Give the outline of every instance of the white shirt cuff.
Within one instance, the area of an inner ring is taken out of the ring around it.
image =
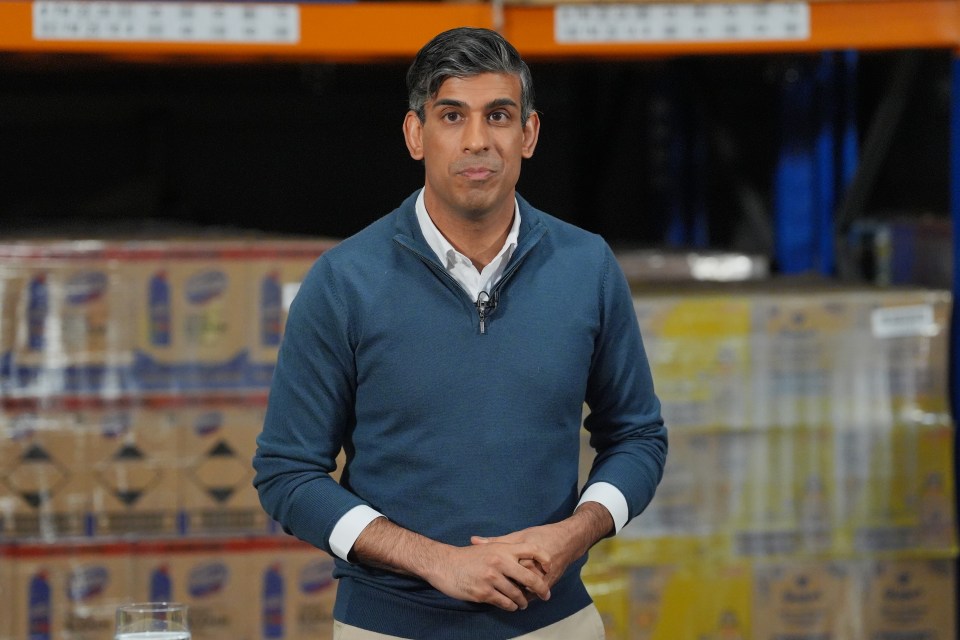
[[[348,561],[348,556],[357,539],[365,528],[374,520],[384,515],[366,505],[358,505],[350,510],[340,518],[332,530],[329,540],[329,544],[334,553],[343,560]]]
[[[587,487],[580,499],[578,507],[586,502],[597,502],[606,508],[610,513],[614,521],[615,528],[614,532],[618,533],[628,521],[629,509],[626,499],[621,491],[611,484],[604,482],[598,482]]]

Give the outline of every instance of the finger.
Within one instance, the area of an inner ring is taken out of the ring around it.
[[[529,601],[527,594],[521,585],[504,575],[500,580],[496,581],[494,585],[498,592],[508,599],[514,606],[514,610],[518,609],[523,610],[527,608]]]
[[[491,542],[490,538],[479,536],[472,536],[470,539],[471,544],[475,545],[482,544],[487,544]]]
[[[505,571],[506,575],[517,585],[521,588],[535,595],[542,600],[548,600],[550,596],[549,586],[545,579],[545,575],[539,572],[526,567],[519,562],[514,566],[508,567]]]
[[[539,563],[532,559],[525,559],[520,559],[520,565],[530,570],[544,575],[547,573]]]
[[[550,572],[552,559],[550,555],[539,546],[531,544],[524,544],[518,545],[515,551],[520,560],[534,560],[542,569],[544,573]]]

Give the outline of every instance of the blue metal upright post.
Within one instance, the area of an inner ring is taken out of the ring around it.
[[[812,115],[815,85],[803,65],[798,64],[787,71],[781,97],[781,115],[780,130],[783,136],[779,158],[773,182],[773,197],[775,240],[774,250],[777,268],[781,273],[792,274],[810,271],[814,266],[814,233],[813,206],[816,187],[813,152],[811,147]]]
[[[956,435],[957,416],[960,409],[960,376],[957,371],[960,367],[960,315],[957,311],[957,305],[960,300],[960,50],[954,52],[951,69],[949,172],[949,182],[950,196],[949,201],[952,232],[952,302],[950,338],[949,391],[951,414],[954,426],[954,487],[960,487],[960,474],[957,470],[957,462],[960,458],[960,439]],[[955,513],[960,513],[960,492],[955,491]],[[960,594],[955,593],[956,608],[960,610]]]

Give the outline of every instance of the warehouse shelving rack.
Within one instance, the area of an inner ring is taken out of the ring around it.
[[[809,98],[812,88],[825,85],[842,86],[847,74],[855,73],[857,51],[936,49],[952,51],[950,135],[950,214],[953,225],[953,300],[960,300],[960,0],[849,0],[842,2],[809,2],[809,35],[791,39],[626,42],[558,42],[555,36],[557,13],[563,5],[526,5],[491,2],[402,2],[292,3],[297,8],[299,36],[290,43],[255,43],[85,39],[81,37],[37,37],[35,29],[36,3],[28,0],[0,0],[0,53],[16,55],[78,54],[135,60],[256,61],[262,60],[349,63],[407,60],[435,33],[455,26],[468,25],[498,28],[530,60],[634,59],[690,55],[808,53],[824,56],[816,76],[784,90],[784,119],[805,118],[821,106]],[[812,140],[800,140],[774,174],[776,260],[785,272],[818,271],[826,274],[835,270],[836,219],[846,191],[855,183],[858,166],[857,150],[849,145],[857,126],[841,115],[848,106],[842,95],[834,94],[833,117],[821,117]],[[960,364],[960,314],[954,313],[952,324],[952,369]],[[960,383],[951,382],[952,406],[960,408]]]
[[[0,51],[45,53],[68,52],[126,56],[151,56],[304,59],[343,62],[409,58],[426,40],[439,31],[456,26],[468,25],[498,28],[529,58],[637,57],[696,54],[806,52],[847,49],[956,48],[960,43],[960,3],[955,0],[850,0],[846,2],[810,2],[810,37],[801,39],[723,42],[683,41],[648,43],[595,43],[559,44],[554,37],[556,5],[503,5],[484,3],[403,2],[299,3],[300,39],[294,44],[218,44],[182,42],[111,42],[76,39],[35,39],[33,28],[34,1],[6,0],[0,3]]]

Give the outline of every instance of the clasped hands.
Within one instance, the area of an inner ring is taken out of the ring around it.
[[[550,589],[579,554],[563,523],[533,527],[499,537],[472,536],[470,546],[464,547],[445,546],[443,556],[438,558],[434,570],[427,578],[434,587],[452,597],[462,600],[487,603],[508,611],[523,610],[535,599],[549,600]]]

